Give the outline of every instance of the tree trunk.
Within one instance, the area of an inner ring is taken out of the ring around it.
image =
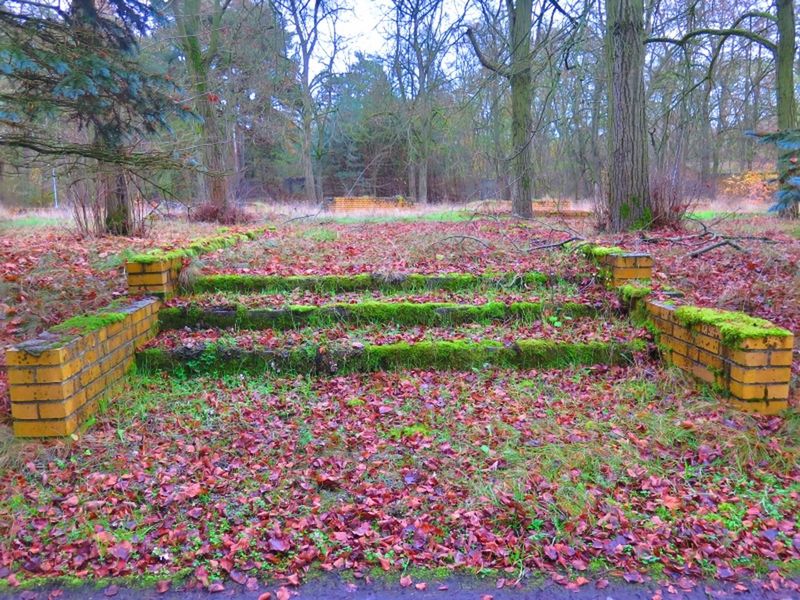
[[[649,191],[647,136],[645,113],[645,94],[643,73],[644,61],[643,0],[606,0],[607,23],[606,40],[606,55],[608,67],[608,94],[609,182],[609,230],[618,232],[651,226],[653,215]]]
[[[510,15],[512,57],[510,79],[512,102],[512,168],[514,179],[514,192],[512,196],[512,214],[525,218],[532,218],[532,155],[531,151],[532,119],[532,89],[530,55],[530,41],[532,22],[532,0],[518,0],[515,9]]]
[[[778,32],[778,39],[776,61],[777,113],[778,129],[782,131],[796,128],[796,103],[794,85],[794,64],[796,49],[795,13],[793,0],[776,0]],[[797,152],[783,152],[779,150],[778,173],[783,174],[788,171],[792,159],[797,159]],[[796,202],[780,212],[782,217],[796,219],[800,216],[800,205]]]
[[[118,171],[117,173],[105,176],[106,181],[105,190],[105,229],[108,234],[121,236],[131,236],[133,232],[133,226],[131,210],[128,194],[126,181],[124,173]]]
[[[302,119],[302,162],[304,178],[304,188],[306,200],[310,203],[315,204],[320,201],[317,192],[317,184],[314,171],[313,152],[313,122],[312,107],[305,97]],[[310,94],[310,90],[306,93]]]
[[[213,205],[217,210],[217,215],[222,215],[226,212],[229,202],[229,190],[225,150],[227,146],[227,137],[221,127],[215,109],[206,95],[198,100],[200,113],[203,118],[203,153],[205,170],[203,179],[204,187],[204,202]]]
[[[428,204],[428,160],[424,158],[418,163],[417,181],[418,189],[417,199],[420,204]]]

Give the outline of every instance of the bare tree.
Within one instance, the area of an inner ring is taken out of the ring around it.
[[[339,14],[346,7],[338,0],[274,0],[275,8],[285,19],[294,42],[297,56],[298,97],[296,103],[296,108],[301,139],[301,155],[306,199],[310,202],[319,202],[322,198],[321,181],[318,180],[315,166],[317,145],[314,140],[321,137],[315,129],[319,127],[321,118],[324,114],[317,105],[317,95],[326,78],[331,75],[335,59],[341,43],[341,38],[337,35],[336,24]],[[329,37],[324,44],[320,43],[324,27],[328,28]],[[320,66],[323,60],[325,66]]]
[[[428,203],[428,171],[431,149],[436,95],[446,80],[442,65],[443,60],[454,39],[461,17],[448,22],[443,0],[391,0],[391,18],[393,26],[391,42],[393,46],[392,73],[406,112],[406,134],[408,153],[408,189],[410,198],[422,203]]]
[[[202,201],[214,209],[209,213],[219,219],[227,213],[231,197],[228,175],[228,138],[221,118],[219,104],[220,98],[212,84],[211,72],[220,49],[223,17],[232,0],[214,0],[208,4],[200,0],[173,0],[170,5],[178,35],[177,44],[184,56],[193,95],[196,112],[203,118],[198,126],[201,137],[202,158],[204,171],[200,181]]]

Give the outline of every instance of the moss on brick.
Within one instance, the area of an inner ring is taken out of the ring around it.
[[[463,341],[428,341],[352,347],[320,346],[311,345],[283,350],[245,350],[214,342],[202,348],[167,350],[152,348],[137,353],[136,361],[139,368],[145,371],[173,371],[182,369],[191,373],[260,373],[273,371],[295,373],[341,373],[412,369],[468,370],[486,367],[515,368],[550,368],[574,365],[617,364],[630,361],[635,353],[645,348],[644,342],[612,343],[605,342],[573,343],[542,340],[521,340],[513,345],[494,341],[473,342]]]
[[[267,226],[241,233],[228,234],[214,237],[202,238],[192,241],[188,246],[172,250],[154,250],[134,255],[127,259],[129,263],[150,264],[157,262],[178,259],[190,258],[235,245],[241,242],[254,239],[273,227]]]
[[[194,290],[199,293],[206,292],[237,292],[242,293],[291,291],[296,289],[330,293],[378,290],[400,290],[413,291],[439,289],[454,291],[473,289],[480,287],[540,287],[546,285],[549,279],[547,275],[535,271],[521,274],[510,273],[494,275],[451,274],[437,275],[407,274],[402,275],[361,274],[357,275],[283,276],[226,274],[202,276],[194,283]]]
[[[793,334],[789,330],[777,327],[767,320],[750,316],[744,313],[689,306],[680,306],[675,311],[675,317],[682,325],[689,327],[699,324],[709,325],[719,328],[723,345],[731,347],[738,347],[744,339],[772,337],[787,337]]]
[[[593,244],[585,244],[580,247],[580,251],[588,258],[595,259],[599,259],[609,255],[622,254],[625,252],[622,248],[614,246],[606,247]]]
[[[620,299],[627,303],[631,303],[635,301],[643,298],[649,295],[652,291],[651,287],[633,284],[626,284],[616,288],[616,289]]]
[[[128,313],[107,311],[75,316],[51,328],[51,331],[61,333],[77,332],[82,334],[89,333],[110,325],[124,321]]]

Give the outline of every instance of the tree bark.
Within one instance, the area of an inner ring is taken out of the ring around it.
[[[776,58],[777,116],[778,129],[784,131],[796,128],[796,102],[794,86],[794,65],[796,50],[796,38],[794,0],[776,0],[778,35]],[[790,161],[797,158],[797,152],[784,152],[779,149],[778,172],[784,178],[783,174],[789,172]],[[781,216],[792,219],[800,218],[800,205],[796,202],[780,212]],[[780,181],[783,186],[785,181]]]
[[[645,93],[643,73],[644,61],[644,51],[643,0],[606,0],[607,23],[606,40],[606,55],[608,67],[608,94],[609,184],[609,229],[614,232],[650,226],[653,216],[649,188],[647,136],[645,112]]]
[[[106,176],[105,197],[105,229],[108,234],[121,236],[131,236],[133,232],[133,222],[125,177],[124,173],[118,172]]]
[[[512,98],[512,167],[514,178],[514,191],[512,195],[512,214],[525,218],[532,218],[532,155],[531,151],[532,119],[532,89],[530,55],[530,49],[532,18],[532,0],[518,0],[510,15],[512,60],[509,78]]]

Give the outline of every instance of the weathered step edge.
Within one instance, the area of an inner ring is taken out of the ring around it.
[[[440,326],[493,321],[515,321],[534,320],[548,314],[571,317],[596,316],[602,312],[602,307],[570,302],[552,305],[541,302],[519,302],[513,303],[491,302],[479,305],[467,305],[451,303],[416,303],[404,302],[396,303],[369,301],[354,304],[338,303],[319,306],[292,306],[276,309],[252,309],[241,305],[210,307],[194,304],[178,307],[164,307],[159,312],[159,322],[162,330],[186,328],[267,329],[287,330],[305,326],[326,327],[341,323],[364,324],[391,324],[407,326],[425,325]]]
[[[401,275],[367,274],[349,275],[287,276],[232,274],[207,275],[198,277],[192,284],[192,291],[196,293],[219,292],[237,292],[242,293],[265,292],[283,292],[295,290],[307,290],[330,293],[381,290],[398,290],[413,291],[438,289],[452,291],[469,290],[485,286],[490,287],[540,287],[554,283],[551,277],[543,273],[536,272],[520,273],[510,273],[491,275],[456,274],[434,275],[413,274]]]
[[[605,364],[625,364],[633,361],[637,353],[645,351],[648,345],[642,339],[625,342],[594,342],[576,343],[531,339],[508,344],[494,341],[474,342],[452,341],[429,341],[380,345],[326,346],[313,345],[283,350],[249,350],[213,343],[170,350],[151,348],[139,351],[136,356],[137,367],[144,372],[181,371],[191,374],[215,373],[258,373],[272,372],[326,374],[412,369],[441,370],[468,370],[489,367],[526,369],[531,368],[555,368],[582,365]]]

